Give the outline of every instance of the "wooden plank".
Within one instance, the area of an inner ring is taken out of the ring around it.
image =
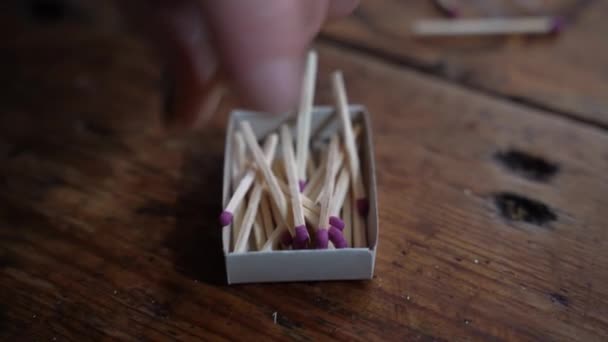
[[[608,9],[608,3],[604,1],[586,1],[587,5],[576,12],[572,11],[574,1],[543,1],[550,13],[572,14],[571,22],[558,37],[529,37],[441,38],[425,39],[412,37],[410,30],[413,21],[422,18],[441,17],[430,1],[402,1],[380,0],[364,2],[354,15],[345,20],[337,21],[325,30],[325,36],[334,40],[365,49],[399,63],[404,63],[469,87],[512,99],[535,107],[558,112],[562,115],[608,128],[608,83],[605,66],[608,55],[604,34],[608,26],[603,15]],[[465,11],[464,15],[475,16],[504,13],[513,15],[517,12],[503,12],[493,13],[486,11],[466,12],[468,2],[457,2]]]
[[[40,46],[31,34],[27,49],[0,53],[0,65],[11,72],[1,85],[3,91],[15,84],[31,84],[0,103],[0,340],[204,339],[223,340],[254,336],[266,339],[335,340],[604,340],[608,334],[608,252],[606,247],[608,136],[601,131],[479,94],[342,49],[320,44],[320,102],[330,103],[329,71],[339,67],[344,71],[351,102],[367,104],[373,116],[377,156],[380,218],[380,240],[375,279],[368,282],[342,282],[221,286],[223,264],[217,219],[220,209],[221,168],[226,117],[221,114],[202,132],[174,137],[165,136],[156,120],[162,115],[159,63],[125,34],[107,34],[86,39],[62,41],[64,52],[77,50],[79,54],[50,53],[53,38],[62,37],[67,31],[56,30]],[[557,219],[540,225],[506,219],[495,203],[498,198],[511,218],[550,219],[551,215],[520,198],[496,197],[497,193],[510,193],[546,204]],[[95,84],[95,91],[73,94],[68,87],[75,76],[85,73]],[[505,152],[511,150],[541,157],[547,164]],[[510,166],[497,161],[497,152]],[[98,63],[109,59],[120,63]]]

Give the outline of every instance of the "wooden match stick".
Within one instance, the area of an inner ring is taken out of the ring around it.
[[[309,156],[307,160],[306,168],[306,172],[307,180],[311,178],[315,172],[316,168],[317,168],[316,165],[313,155],[314,155],[312,151],[309,151]]]
[[[342,231],[344,227],[344,222],[339,217],[340,211],[343,206],[345,199],[350,183],[350,176],[347,168],[346,167],[341,170],[334,192],[334,193],[330,207],[330,217],[329,221],[331,226],[335,227]]]
[[[335,188],[329,208],[329,213],[330,217],[329,220],[330,227],[328,233],[330,240],[336,248],[345,248],[349,246],[343,234],[344,225],[344,221],[339,218],[338,216],[345,200],[345,196],[350,184],[350,179],[347,167],[344,167],[340,173],[337,184]]]
[[[313,175],[312,175],[308,184],[304,190],[303,194],[308,197],[316,198],[321,189],[325,173],[326,162],[327,158],[327,151],[321,151],[321,159],[319,164]]]
[[[543,16],[539,17],[503,18],[455,19],[457,20],[419,20],[413,24],[412,30],[415,35],[422,36],[455,36],[478,35],[530,34],[545,34],[556,33],[562,30],[564,26],[564,21],[561,17]]]
[[[277,159],[272,165],[271,169],[273,172],[276,178],[280,180],[286,178],[286,176],[284,172],[284,168],[282,159]]]
[[[263,246],[265,243],[266,239],[266,235],[263,227],[261,213],[260,215],[259,211],[255,218],[254,222],[253,227],[254,234],[255,250],[259,251]],[[260,205],[261,203],[262,197],[261,199],[260,197]],[[263,196],[263,191],[262,194]]]
[[[258,182],[252,191],[243,220],[243,222],[235,246],[234,252],[238,253],[247,252],[247,245],[249,241],[250,234],[257,214],[259,204],[261,197],[263,187]]]
[[[348,191],[342,210],[342,217],[344,224],[343,235],[346,241],[348,246],[353,246],[352,221],[351,195],[352,197],[351,191]]]
[[[343,138],[346,149],[348,160],[349,170],[353,187],[353,193],[356,199],[356,207],[358,212],[361,216],[366,217],[369,209],[369,203],[365,191],[361,174],[359,157],[357,152],[356,141],[353,133],[352,124],[344,82],[343,76],[340,71],[335,71],[332,76],[332,81],[334,96],[336,100],[336,104],[342,124],[343,134]]]
[[[333,166],[332,173],[332,179],[336,180],[335,179],[339,171],[342,166],[344,159],[344,154],[340,151],[338,151],[338,154],[337,159]],[[321,188],[317,196],[314,201],[314,203],[321,203],[321,201],[327,188],[322,187],[324,188]]]
[[[353,212],[352,216],[352,223],[353,245],[354,247],[359,248],[367,247],[367,241],[366,230],[364,229],[365,225],[363,218],[360,214],[354,213]],[[354,192],[351,192],[351,210],[355,211],[356,208],[357,210],[358,202],[357,198],[354,194]]]
[[[343,146],[340,147],[339,152],[338,162],[336,166],[338,169],[335,170],[336,175],[339,170],[340,167],[341,169],[344,159],[344,155],[346,152],[346,148]],[[356,142],[361,132],[361,125],[358,124],[353,126],[353,134],[355,141]],[[321,198],[323,195],[323,190],[325,190],[321,188],[317,193],[317,196],[313,198],[315,198],[315,203],[320,203]]]
[[[243,199],[253,183],[256,174],[254,168],[250,168],[242,178],[237,188],[234,192],[226,207],[220,216],[219,220],[222,227],[231,224],[233,217],[233,213],[236,207]],[[264,146],[264,152],[259,151],[263,159],[267,161],[273,160],[278,140],[277,134],[272,134],[267,137]]]
[[[280,227],[284,227],[283,219],[282,218],[279,210],[273,200],[269,196],[269,200],[272,216],[276,225],[275,232]],[[292,244],[293,238],[289,231],[284,228],[284,234],[280,235],[279,239],[284,248],[289,248]]]
[[[265,231],[266,236],[269,237],[272,233],[274,229],[274,224],[270,204],[270,200],[267,194],[263,193],[261,201],[261,211],[262,225]]]
[[[312,226],[314,227],[318,226],[319,222],[319,217],[320,213],[318,210],[314,211],[306,207],[303,207],[303,209],[306,221]]]
[[[268,238],[267,240],[260,250],[261,251],[269,251],[273,250],[277,248],[279,244],[280,241],[285,245],[289,245],[282,241],[281,241],[282,237],[286,235],[289,235],[289,231],[283,226],[277,226],[277,227]]]
[[[281,145],[283,153],[283,157],[285,172],[287,176],[290,195],[290,199],[292,210],[295,235],[293,243],[295,248],[301,249],[305,248],[310,238],[306,226],[300,194],[300,188],[298,182],[298,172],[296,168],[296,161],[293,152],[293,140],[289,128],[285,125],[283,125],[280,130],[281,140]]]
[[[232,177],[231,186],[233,193],[236,189],[240,181],[245,165],[244,158],[245,160],[244,150],[245,146],[239,131],[234,136],[235,139],[233,152]],[[231,238],[231,246],[234,248],[240,229],[243,213],[244,211],[242,201],[236,205],[233,215],[232,225],[230,229],[232,233]],[[241,159],[241,149],[244,152]],[[242,146],[238,145],[242,144]]]
[[[242,226],[245,210],[246,200],[242,200],[237,206],[235,210],[233,215],[233,219],[231,223],[232,239],[232,243],[233,251],[236,246],[236,242]]]
[[[245,157],[246,149],[245,144],[241,133],[237,131],[234,136],[233,162],[232,169],[232,183],[233,191],[235,190],[243,174],[246,169],[246,155]]]
[[[302,203],[302,206],[318,214],[319,210],[317,203],[312,200],[302,193],[300,195],[300,199]],[[280,179],[277,179],[279,186],[283,192],[286,196],[291,196],[291,192],[290,187],[286,184]]]
[[[279,211],[280,215],[279,217],[281,221],[279,223],[287,226],[288,211],[287,205],[285,199],[285,197],[278,184],[277,179],[270,168],[270,164],[264,157],[263,153],[259,147],[252,128],[249,122],[243,120],[240,124],[243,135],[247,146],[254,158],[254,160],[258,167],[260,169],[265,180],[272,199]],[[295,237],[295,231],[290,229],[290,234]]]
[[[298,113],[297,132],[296,154],[297,164],[296,169],[299,179],[299,188],[301,192],[305,188],[307,179],[306,172],[306,168],[309,151],[311,116],[314,99],[314,92],[316,80],[317,66],[317,53],[311,50],[308,54],[303,82],[302,86],[300,104]]]
[[[321,202],[321,207],[319,219],[319,223],[316,230],[315,239],[317,249],[327,249],[329,240],[328,231],[330,227],[329,220],[329,208],[332,198],[335,179],[334,176],[334,170],[337,159],[339,140],[338,136],[334,135],[330,141],[324,184],[324,195]]]

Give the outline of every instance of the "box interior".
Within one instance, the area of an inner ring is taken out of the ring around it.
[[[373,275],[375,254],[378,240],[377,200],[372,138],[369,114],[363,106],[351,105],[349,109],[354,122],[360,122],[363,127],[360,154],[363,179],[366,189],[370,206],[366,224],[368,241],[368,248],[353,248],[322,250],[279,250],[266,252],[254,251],[239,253],[230,253],[231,226],[224,227],[222,233],[223,248],[226,260],[228,283],[329,280],[346,279],[370,279]],[[240,121],[246,120],[250,122],[259,141],[270,133],[276,131],[284,122],[294,126],[295,116],[273,116],[257,112],[237,110],[231,113],[227,131],[225,149],[222,207],[227,204],[231,191],[232,146],[233,137]],[[333,107],[314,107],[311,123],[311,143],[313,147],[320,142],[328,140],[337,131],[341,131],[339,119],[335,113]],[[277,152],[281,150],[279,145]]]

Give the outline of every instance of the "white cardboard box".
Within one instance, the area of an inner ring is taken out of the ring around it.
[[[222,233],[223,248],[227,273],[228,284],[246,283],[279,282],[371,279],[373,275],[378,237],[377,195],[374,156],[371,129],[370,116],[365,107],[352,104],[349,108],[353,121],[363,123],[361,157],[361,163],[363,178],[369,201],[369,211],[366,224],[369,248],[354,248],[319,250],[282,250],[265,252],[230,253],[231,226],[224,227]],[[245,120],[250,122],[258,140],[273,131],[277,131],[281,124],[295,118],[271,116],[260,113],[236,110],[230,114],[225,146],[222,207],[225,207],[230,197],[232,152],[232,138],[239,122]],[[332,107],[315,107],[312,118],[311,133],[320,140],[326,139],[340,128],[339,119]],[[311,143],[316,143],[311,137]]]

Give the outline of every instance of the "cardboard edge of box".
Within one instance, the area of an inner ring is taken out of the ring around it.
[[[317,281],[371,279],[374,273],[375,259],[379,234],[375,162],[372,131],[370,114],[364,106],[352,104],[349,108],[352,116],[362,115],[364,130],[364,142],[362,150],[362,158],[363,174],[370,205],[367,220],[369,248],[354,248],[327,250],[294,250],[263,252],[230,253],[230,226],[222,227],[222,240],[228,284],[275,282]],[[286,120],[288,117],[270,117],[266,114],[242,110],[236,110],[230,113],[226,136],[224,158],[222,207],[224,207],[229,199],[231,162],[232,158],[232,137],[238,123],[246,119],[251,122],[258,137],[263,136]],[[333,107],[320,106],[314,108],[313,116],[330,116],[334,111]],[[264,130],[255,123],[265,122],[260,126],[269,126]]]

